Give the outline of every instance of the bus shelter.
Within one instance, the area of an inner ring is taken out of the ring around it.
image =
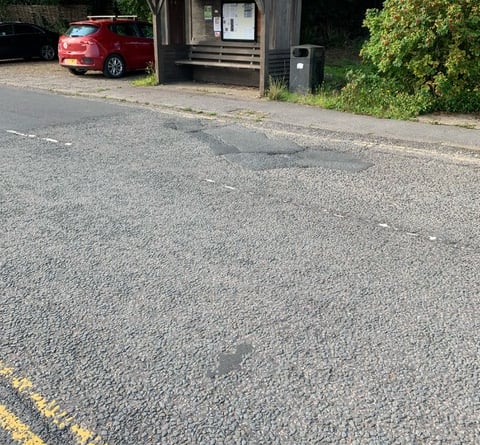
[[[156,51],[156,73],[160,83],[170,83],[178,81],[193,80],[217,83],[254,86],[258,87],[261,94],[265,92],[271,79],[280,79],[288,83],[291,47],[299,44],[301,19],[301,0],[265,0],[243,1],[219,0],[147,0],[153,13]]]

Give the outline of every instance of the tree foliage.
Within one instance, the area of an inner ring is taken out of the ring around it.
[[[131,15],[137,15],[139,19],[147,20],[151,20],[151,12],[149,8],[148,4],[146,0],[117,0],[116,3],[117,12],[120,14]]]
[[[382,77],[393,82],[412,94],[422,91],[431,95],[436,101],[439,108],[454,111],[476,111],[480,109],[480,2],[476,0],[386,0],[382,10],[372,9],[367,11],[364,23],[370,33],[370,37],[363,47],[361,53],[365,61],[371,63]]]
[[[369,8],[381,8],[382,0],[303,0],[302,7],[302,42],[304,43],[334,46],[341,45],[358,37],[365,36],[365,32],[362,28],[362,23],[365,16],[365,11]]]

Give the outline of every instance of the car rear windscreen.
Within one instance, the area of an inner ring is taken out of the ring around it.
[[[65,34],[66,36],[71,37],[81,37],[90,35],[95,33],[98,29],[98,27],[94,25],[84,24],[86,25],[73,25],[69,27]]]

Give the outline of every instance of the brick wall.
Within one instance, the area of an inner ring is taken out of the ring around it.
[[[11,5],[6,7],[4,20],[15,20],[43,25],[54,24],[64,22],[68,22],[86,18],[88,9],[88,5],[56,6],[58,5]]]
[[[54,5],[9,5],[0,11],[0,20],[11,20],[27,22],[45,26],[52,25],[65,24],[72,21],[83,19],[90,13],[88,5],[66,5],[62,6]],[[105,14],[111,13],[111,11],[104,11]]]

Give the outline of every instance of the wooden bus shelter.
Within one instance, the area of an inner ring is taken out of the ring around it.
[[[299,44],[300,34],[302,0],[246,0],[242,1],[222,0],[147,0],[152,11],[154,24],[156,59],[155,63],[158,82],[163,83],[190,80],[239,85],[258,86],[260,93],[264,94],[270,79],[283,79],[288,83],[290,59],[290,47]]]

